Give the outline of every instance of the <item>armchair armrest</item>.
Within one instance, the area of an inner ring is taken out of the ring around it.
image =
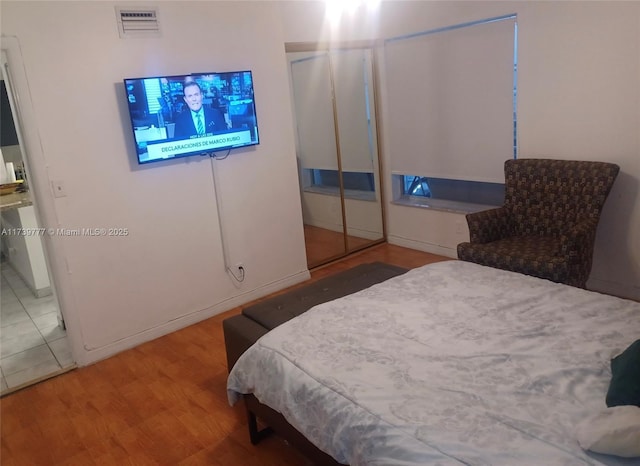
[[[466,219],[468,224],[470,235],[470,243],[485,243],[497,240],[510,235],[511,231],[508,213],[506,207],[500,207],[493,209],[467,214]]]
[[[560,236],[562,252],[568,256],[570,261],[574,262],[583,260],[587,256],[590,260],[593,250],[597,225],[597,221],[593,219],[586,219],[574,225]]]

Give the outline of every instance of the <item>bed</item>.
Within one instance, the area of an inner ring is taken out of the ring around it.
[[[244,397],[275,412],[316,447],[342,465],[443,465],[447,464],[514,465],[639,464],[638,458],[626,458],[590,451],[578,442],[576,430],[607,409],[605,399],[611,383],[611,359],[629,348],[640,336],[640,304],[532,277],[461,261],[446,261],[417,268],[353,294],[318,305],[265,334],[238,359],[228,377],[228,400],[233,405]]]

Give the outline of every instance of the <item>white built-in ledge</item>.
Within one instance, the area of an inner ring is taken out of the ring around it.
[[[403,196],[391,202],[392,204],[413,207],[436,210],[462,214],[467,214],[492,209],[500,206],[471,203],[441,199],[437,199],[418,196]]]

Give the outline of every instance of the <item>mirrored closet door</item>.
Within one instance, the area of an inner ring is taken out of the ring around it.
[[[296,44],[287,47],[296,136],[298,162],[308,267],[313,268],[384,240],[375,103],[373,53],[370,48],[357,48],[333,50],[318,50],[313,46],[307,46],[310,50],[304,51],[305,45]]]

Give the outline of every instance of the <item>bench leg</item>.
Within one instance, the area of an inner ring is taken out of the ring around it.
[[[249,433],[251,443],[254,445],[258,444],[261,440],[270,435],[273,431],[271,427],[267,427],[262,429],[263,430],[258,430],[257,421],[256,415],[247,407],[246,412],[247,412]]]

